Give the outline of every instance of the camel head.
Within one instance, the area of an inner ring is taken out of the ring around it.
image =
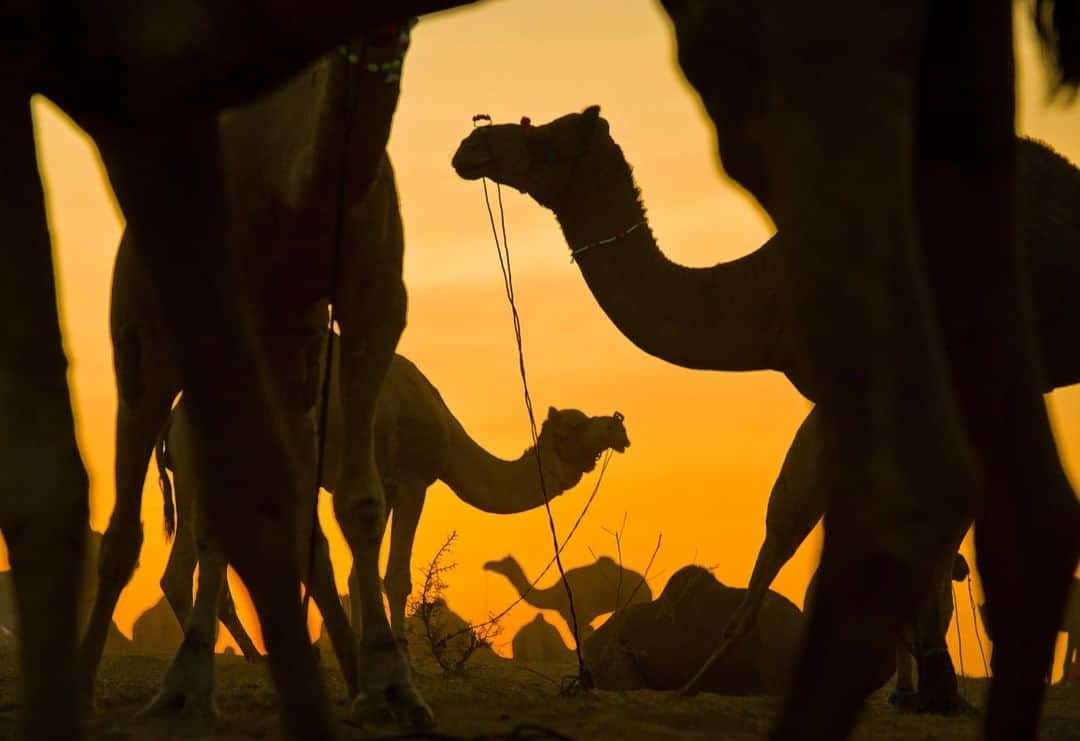
[[[624,416],[617,411],[611,416],[591,417],[576,409],[558,409],[549,406],[548,415],[542,426],[539,437],[541,451],[554,452],[562,463],[577,474],[592,471],[601,455],[609,448],[622,453],[630,444],[624,424]]]
[[[506,576],[522,573],[521,567],[513,556],[507,555],[501,559],[484,562],[482,569]]]
[[[543,125],[532,125],[528,118],[523,118],[520,123],[479,126],[462,141],[452,159],[452,165],[459,176],[470,181],[485,177],[528,194],[545,207],[554,208],[575,179],[580,161],[608,130],[608,124],[599,114],[599,106],[591,106],[581,113],[568,114]]]

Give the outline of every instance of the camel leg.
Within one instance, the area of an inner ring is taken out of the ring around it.
[[[1061,466],[1042,395],[1045,386],[1035,334],[1025,251],[1016,241],[1014,100],[1015,88],[1011,2],[928,3],[932,21],[925,51],[920,126],[920,184],[924,252],[932,293],[939,308],[959,400],[968,430],[985,471],[985,500],[976,515],[976,550],[995,639],[995,674],[989,694],[985,728],[987,739],[1031,739],[1035,734],[1057,631],[1080,548],[1080,507]]]
[[[771,491],[767,506],[765,538],[759,551],[744,598],[729,618],[719,642],[708,659],[680,691],[682,695],[696,693],[710,668],[746,636],[754,626],[766,595],[779,570],[787,563],[821,518],[825,508],[825,493],[817,481],[816,471],[821,464],[822,444],[819,414],[813,409],[796,433]]]
[[[182,451],[171,450],[175,468],[173,489],[177,508],[176,529],[168,560],[160,582],[163,594],[173,611],[182,630],[187,626],[191,612],[194,574],[199,555],[196,531],[195,514],[191,505],[195,495],[187,489],[192,482],[184,480],[185,463]],[[178,418],[182,413],[182,401],[175,414]]]
[[[218,608],[218,615],[219,619],[239,646],[244,658],[249,662],[255,662],[264,658],[258,650],[250,636],[239,619],[229,585],[226,577],[221,592]]]
[[[160,690],[142,714],[146,716],[179,716],[202,723],[213,718],[214,665],[213,660],[218,627],[218,607],[226,579],[227,563],[219,546],[199,526],[198,547],[199,574],[195,602],[184,630],[184,638],[166,674]],[[174,459],[178,471],[183,465],[179,459]]]
[[[1070,669],[1073,663],[1080,660],[1080,635],[1075,627],[1071,626],[1067,633],[1067,642],[1063,666],[1063,673],[1062,682],[1067,683],[1071,682]]]
[[[62,344],[43,191],[37,172],[29,96],[16,84],[18,68],[7,69],[0,101],[0,155],[5,167],[0,187],[0,221],[5,235],[0,250],[0,420],[0,526],[7,544],[14,581],[18,628],[19,734],[30,741],[81,738],[75,676],[76,613],[88,527],[88,480],[77,449]]]
[[[914,659],[907,646],[901,642],[896,645],[896,679],[894,688],[889,697],[889,703],[895,707],[902,708],[907,706],[909,698],[915,694],[914,671]]]
[[[168,418],[171,403],[179,389],[179,383],[172,370],[167,341],[153,319],[155,313],[142,296],[148,276],[139,256],[133,233],[127,229],[122,238],[113,275],[110,314],[118,397],[115,457],[115,504],[102,542],[98,560],[98,585],[80,652],[80,679],[84,702],[93,705],[94,681],[117,601],[136,567],[143,540],[141,517],[142,497],[148,463],[154,446]],[[186,602],[191,601],[190,582]]]
[[[335,583],[328,543],[322,530],[317,521],[314,534],[312,570],[308,582],[312,597],[324,619],[324,628],[327,632],[344,677],[350,698],[354,697],[359,692],[357,641],[338,595]]]
[[[287,734],[293,738],[333,738],[335,734],[325,690],[306,636],[306,626],[300,609],[295,516],[300,473],[287,441],[280,406],[272,392],[264,358],[239,299],[230,252],[223,247],[223,197],[216,120],[212,116],[175,130],[158,121],[160,129],[96,126],[94,121],[81,121],[97,142],[150,275],[159,311],[170,333],[193,430],[189,444],[201,495],[197,505],[215,539],[248,588],[259,615]]]
[[[950,573],[954,556],[936,572],[933,591],[923,600],[913,623],[913,649],[918,669],[918,692],[910,708],[918,712],[949,715],[958,712],[963,704],[954,667],[946,643],[947,630],[953,612]]]
[[[389,161],[384,159],[372,192],[384,194],[377,200],[367,199],[364,207],[350,215],[350,234],[364,234],[365,251],[355,251],[341,278],[341,288],[337,292],[342,341],[339,363],[344,425],[343,444],[351,453],[343,462],[340,483],[334,495],[335,514],[354,557],[354,603],[362,610],[352,618],[361,621],[363,637],[360,690],[353,704],[353,714],[360,720],[392,714],[400,725],[412,728],[430,726],[434,716],[413,684],[408,659],[393,635],[383,606],[378,557],[387,517],[386,498],[375,460],[374,419],[377,399],[405,323],[406,296],[401,277],[403,240],[401,220]]]
[[[388,599],[391,627],[394,634],[400,641],[405,641],[405,612],[407,599],[412,590],[411,573],[411,559],[415,536],[426,497],[426,486],[422,483],[411,482],[396,485],[391,523],[391,542],[384,584]]]

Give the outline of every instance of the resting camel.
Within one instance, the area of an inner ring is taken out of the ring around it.
[[[644,576],[619,564],[608,556],[602,556],[591,564],[566,570],[565,577],[572,591],[574,610],[576,614],[579,640],[583,640],[594,631],[590,623],[600,616],[623,609],[629,605],[651,601],[652,594]],[[546,588],[534,587],[515,558],[509,555],[501,559],[485,562],[483,569],[503,575],[528,605],[541,609],[555,610],[562,618],[570,631],[574,633],[574,622],[567,593],[561,579]]]
[[[540,662],[565,662],[574,660],[574,652],[567,647],[557,629],[544,618],[543,613],[537,613],[533,620],[520,628],[513,637],[511,644],[513,658],[517,661]]]
[[[783,230],[796,223],[809,245],[784,257],[799,325],[802,389],[827,409],[827,446],[857,428],[865,454],[842,477],[848,487],[830,486],[822,595],[810,633],[847,635],[846,627],[890,635],[929,577],[928,563],[949,552],[951,529],[980,497],[981,536],[990,545],[980,551],[1005,657],[990,697],[989,729],[1015,739],[1031,736],[1043,690],[1040,675],[1076,561],[1076,503],[1059,465],[1041,400],[1010,209],[1013,84],[1010,3],[873,4],[836,0],[823,4],[663,1],[675,23],[681,66],[705,101],[728,172],[750,189]],[[3,10],[4,107],[0,122],[6,168],[3,215],[12,241],[0,277],[3,396],[1,525],[11,547],[21,615],[49,616],[21,635],[20,724],[29,738],[79,737],[74,664],[74,618],[88,486],[75,439],[28,100],[34,92],[48,95],[96,140],[132,233],[140,238],[199,434],[198,465],[217,496],[205,496],[208,526],[251,591],[267,636],[286,729],[293,737],[333,736],[327,701],[306,641],[295,587],[298,577],[294,530],[291,504],[299,483],[278,406],[223,243],[224,200],[215,113],[268,89],[361,26],[460,4],[467,0],[316,0],[298,14],[294,3],[117,0],[106,5],[78,0],[61,5],[18,1]],[[836,640],[812,641],[791,700],[779,717],[777,738],[845,735],[865,692],[863,660]],[[1076,0],[1033,0],[1060,86],[1075,87],[1080,76]],[[371,548],[385,521],[372,455],[367,455],[356,494],[334,499],[353,552]],[[877,568],[877,557],[898,573],[900,589],[865,599],[840,587],[862,583],[844,569]],[[817,683],[817,671],[831,659],[847,669],[836,684]],[[243,443],[252,454],[244,467],[219,459]],[[933,517],[904,518],[895,510],[933,512]],[[958,334],[974,346],[960,357]],[[1047,568],[1023,568],[1024,555]]]
[[[653,355],[690,368],[737,371],[771,369],[783,372],[816,406],[811,418],[818,428],[811,482],[826,494],[827,520],[820,597],[811,617],[805,656],[775,731],[775,738],[846,737],[880,666],[942,563],[975,519],[981,572],[1008,627],[1008,656],[992,688],[985,728],[991,737],[1031,738],[1044,689],[1038,677],[1050,658],[1052,633],[1077,556],[1078,505],[1057,455],[1041,395],[1054,375],[1041,367],[1031,315],[1031,278],[1015,241],[1012,18],[1010,2],[860,4],[833,0],[823,5],[662,0],[674,25],[679,64],[716,128],[718,148],[727,173],[754,195],[779,228],[778,234],[746,258],[694,270],[673,264],[657,249],[624,158],[595,110],[559,119],[546,127],[505,125],[481,127],[461,144],[453,163],[463,178],[491,177],[522,190],[556,213],[575,261],[604,311],[632,342]],[[1072,2],[1061,0],[1038,24],[1066,87],[1080,80],[1079,29],[1067,25]],[[924,662],[928,679],[948,684],[950,669],[941,660]],[[820,682],[824,665],[835,681]]]
[[[744,596],[745,589],[724,586],[704,567],[693,565],[681,568],[672,575],[657,600],[633,605],[613,616],[583,643],[583,653],[599,688],[617,690],[651,689],[672,691],[683,685],[708,657],[712,644],[709,639],[718,638],[726,617],[734,611]],[[785,597],[770,591],[766,598],[760,621],[737,649],[712,666],[702,688],[719,694],[736,695],[782,694],[793,678],[805,623],[802,612]]]
[[[537,448],[531,447],[515,460],[507,461],[492,455],[470,437],[428,378],[407,358],[395,354],[380,393],[375,412],[376,462],[386,494],[388,512],[392,512],[389,556],[384,583],[389,602],[390,622],[395,635],[404,640],[405,605],[412,588],[411,569],[412,546],[429,487],[441,479],[461,500],[487,513],[512,515],[544,505],[544,497],[537,466]],[[621,415],[591,417],[578,410],[549,408],[538,437],[539,458],[544,468],[544,486],[550,499],[574,487],[608,448],[622,453],[630,444]],[[182,623],[184,612],[177,605],[189,608],[194,566],[203,559],[190,523],[193,503],[188,488],[178,482],[175,489],[176,509],[181,511],[176,539],[162,579],[162,587]],[[345,423],[341,406],[339,363],[332,364],[324,474],[320,485],[332,494],[338,490],[341,470],[354,451],[344,435]],[[170,423],[155,450],[165,503],[166,530],[171,532],[176,522],[166,468],[175,471],[189,454]],[[234,638],[247,637],[232,610],[226,584],[220,609],[222,620]],[[377,608],[363,604],[362,598],[352,604],[352,615],[368,614]],[[181,423],[184,408],[182,399],[172,417]],[[220,559],[210,558],[209,563],[220,564]]]

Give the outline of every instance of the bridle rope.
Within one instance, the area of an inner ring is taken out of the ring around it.
[[[572,620],[570,626],[574,641],[574,648],[578,663],[578,675],[575,679],[577,683],[564,684],[564,689],[567,694],[590,690],[593,685],[591,677],[585,664],[581,649],[577,615],[572,590],[566,578],[566,574],[561,558],[561,551],[546,485],[534,411],[528,383],[524,355],[521,325],[514,292],[512,271],[500,185],[496,180],[496,190],[500,225],[497,229],[485,176],[482,181],[485,202],[495,243],[506,295],[510,306],[518,355],[518,364],[523,390],[525,405],[529,420],[531,437],[536,453],[538,473],[554,551],[554,561],[558,568],[561,581],[566,592]],[[491,125],[491,117],[486,114],[476,114],[472,119],[474,126]],[[522,125],[529,125],[527,118],[522,118]]]

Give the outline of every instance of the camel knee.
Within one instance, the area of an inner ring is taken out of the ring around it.
[[[98,561],[98,583],[123,586],[131,577],[137,564],[143,541],[143,534],[141,522],[137,520],[133,521],[126,519],[111,521],[103,536]]]
[[[378,545],[384,534],[387,517],[385,503],[382,497],[372,496],[343,496],[339,494],[334,499],[335,515],[347,539],[353,547]]]

